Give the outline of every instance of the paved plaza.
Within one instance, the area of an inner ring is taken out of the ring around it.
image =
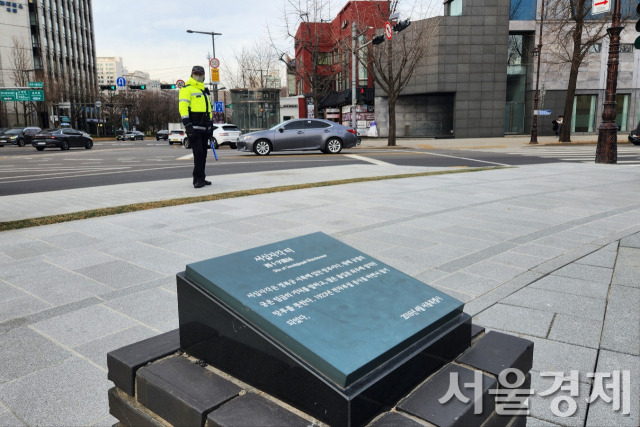
[[[526,338],[535,342],[529,426],[636,426],[640,424],[640,172],[639,166],[556,163],[492,170],[353,183],[177,206],[4,232],[0,233],[0,425],[112,425],[118,421],[108,413],[106,353],[110,351],[178,327],[175,276],[190,263],[318,231],[322,231],[466,303],[465,309],[478,325]],[[212,188],[194,190],[189,177],[177,180],[4,197],[0,201],[0,221],[211,193],[350,178],[436,171],[441,169],[376,164],[215,176],[215,165],[208,165]],[[586,402],[599,383],[591,374],[620,375],[620,390],[604,388],[606,395],[622,399],[619,410],[602,398]],[[542,397],[554,384],[553,371],[569,378],[574,370],[576,396],[566,387]],[[477,140],[476,147],[523,143]],[[571,417],[553,414],[566,411],[572,400],[577,405]],[[418,144],[436,146],[439,141],[425,141]],[[554,398],[567,397],[560,406]]]

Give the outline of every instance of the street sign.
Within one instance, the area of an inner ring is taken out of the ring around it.
[[[25,102],[40,101],[44,101],[44,90],[29,90],[11,89],[9,90],[0,90],[0,101],[12,101]]]
[[[28,87],[31,88],[43,88],[43,82],[28,82]]]
[[[609,0],[594,0],[592,9],[591,14],[594,15],[610,12],[611,10],[611,3],[613,3]]]
[[[126,84],[126,79],[123,77],[118,77],[116,81],[117,85],[121,87],[124,87]]]
[[[534,110],[534,115],[551,115],[552,110]]]
[[[385,30],[385,35],[388,40],[391,40],[392,38],[392,27],[390,23],[391,22],[386,22],[385,25],[384,32]]]
[[[96,101],[95,104],[96,108],[100,108],[102,104],[101,101]]]
[[[220,61],[216,58],[211,58],[209,63],[211,68],[218,68],[220,65]]]
[[[224,103],[222,102],[214,102],[213,109],[214,112],[224,112]]]
[[[65,123],[69,123],[70,121],[70,117],[66,116],[60,116],[60,121]]]
[[[176,86],[179,88],[181,88],[185,86],[185,81],[181,80],[177,80],[176,82]]]
[[[220,70],[217,68],[211,68],[211,81],[216,84],[220,82]]]

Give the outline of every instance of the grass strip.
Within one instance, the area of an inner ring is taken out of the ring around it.
[[[145,202],[125,205],[81,211],[72,213],[55,215],[19,220],[0,222],[0,232],[73,221],[152,209],[204,202],[281,192],[305,189],[341,185],[355,183],[408,178],[462,173],[503,169],[508,168],[501,166],[481,168],[470,168],[451,170],[394,175],[354,178],[273,187],[249,190],[243,190],[199,196],[149,202]]]

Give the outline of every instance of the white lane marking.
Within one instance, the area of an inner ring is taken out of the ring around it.
[[[346,154],[345,157],[347,157],[358,160],[370,163],[377,165],[386,166],[396,166],[391,163],[386,162],[379,160],[353,154]]]
[[[482,163],[493,164],[491,165],[505,166],[509,167],[513,165],[501,163],[486,161],[458,156],[448,155],[436,153],[430,151],[426,154],[437,156],[445,157],[464,160],[477,162]]]
[[[177,160],[188,160],[193,159],[193,153],[190,154],[182,157],[177,158]]]

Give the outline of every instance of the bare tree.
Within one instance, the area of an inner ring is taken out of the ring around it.
[[[30,57],[30,52],[21,41],[17,37],[13,37],[12,42],[12,48],[10,52],[11,74],[13,80],[16,87],[27,87],[30,80],[30,76],[33,68]],[[19,102],[22,104],[23,122],[25,126],[29,124],[30,113],[31,113],[35,110],[35,106],[33,102]],[[14,102],[14,112],[16,116],[16,121],[19,122],[19,113],[18,102]]]
[[[257,40],[251,49],[243,46],[240,52],[234,50],[235,64],[229,66],[223,64],[223,70],[225,78],[225,82],[232,88],[267,87],[273,87],[278,88],[282,85],[279,80],[278,59],[270,43]],[[278,78],[274,78],[277,74]]]
[[[309,95],[313,99],[314,109],[314,117],[318,117],[318,111],[320,100],[332,90],[334,79],[340,67],[334,67],[328,54],[331,50],[334,41],[330,24],[324,18],[330,18],[331,8],[329,0],[285,0],[283,7],[284,20],[283,29],[286,38],[294,41],[295,57],[304,59],[295,62],[297,79],[301,80],[302,85],[309,88]],[[269,38],[281,61],[286,53],[276,46],[273,36],[269,30]]]
[[[386,94],[388,102],[389,132],[388,146],[396,146],[396,104],[400,95],[410,80],[417,65],[427,58],[428,46],[433,43],[433,39],[439,30],[436,21],[421,20],[414,23],[407,29],[399,33],[393,34],[392,38],[377,46],[370,45],[368,57],[369,64],[373,71],[374,80],[380,89]],[[398,8],[399,0],[390,0],[388,12],[379,7],[379,12],[383,18],[388,13],[394,13]]]
[[[589,0],[548,0],[548,14],[545,20],[545,31],[548,35],[547,47],[548,67],[556,68],[559,72],[569,67],[569,79],[563,111],[564,120],[559,138],[561,142],[570,142],[573,117],[573,108],[579,71],[588,53],[600,48],[602,41],[607,35],[606,29],[610,24],[609,15],[603,14],[596,18],[591,15],[593,1]],[[622,4],[629,3],[621,9],[627,13],[621,18],[628,19],[632,4],[635,4],[635,0],[622,0]]]

